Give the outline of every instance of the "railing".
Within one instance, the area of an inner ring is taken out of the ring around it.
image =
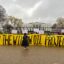
[[[16,27],[14,28],[0,28],[0,33],[10,34],[13,29],[17,30],[17,33],[20,34],[22,33],[22,30],[26,30],[24,29],[28,30],[28,33],[34,33],[34,29],[37,27]],[[64,28],[59,28],[61,27],[56,28],[48,27],[38,27],[37,29],[45,31],[43,32],[48,34],[51,33],[61,33],[61,30],[64,29]]]

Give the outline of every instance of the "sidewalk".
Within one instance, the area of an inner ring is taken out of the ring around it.
[[[0,46],[0,64],[64,64],[64,48],[55,48],[51,47],[53,48],[49,47],[50,48],[42,47],[36,47],[38,46],[34,47],[29,47],[27,50],[20,46]]]

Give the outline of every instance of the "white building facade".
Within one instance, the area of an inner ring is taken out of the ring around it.
[[[48,24],[39,22],[36,22],[32,23],[24,24],[23,27],[24,29],[33,30],[35,29],[33,28],[37,29],[36,28],[40,30],[48,31],[52,31],[52,27],[51,29],[52,25],[50,24]]]

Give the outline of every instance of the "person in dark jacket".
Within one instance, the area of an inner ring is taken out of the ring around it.
[[[26,48],[29,46],[28,37],[26,33],[24,33],[22,44],[22,46],[24,46]]]

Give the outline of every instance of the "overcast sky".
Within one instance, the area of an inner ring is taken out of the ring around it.
[[[36,21],[41,22],[50,23],[54,23],[57,17],[61,17],[62,16],[63,18],[64,14],[64,0],[0,0],[0,4],[5,8],[8,15],[11,15],[17,17],[22,18],[23,22],[36,22],[34,21],[38,22]]]

